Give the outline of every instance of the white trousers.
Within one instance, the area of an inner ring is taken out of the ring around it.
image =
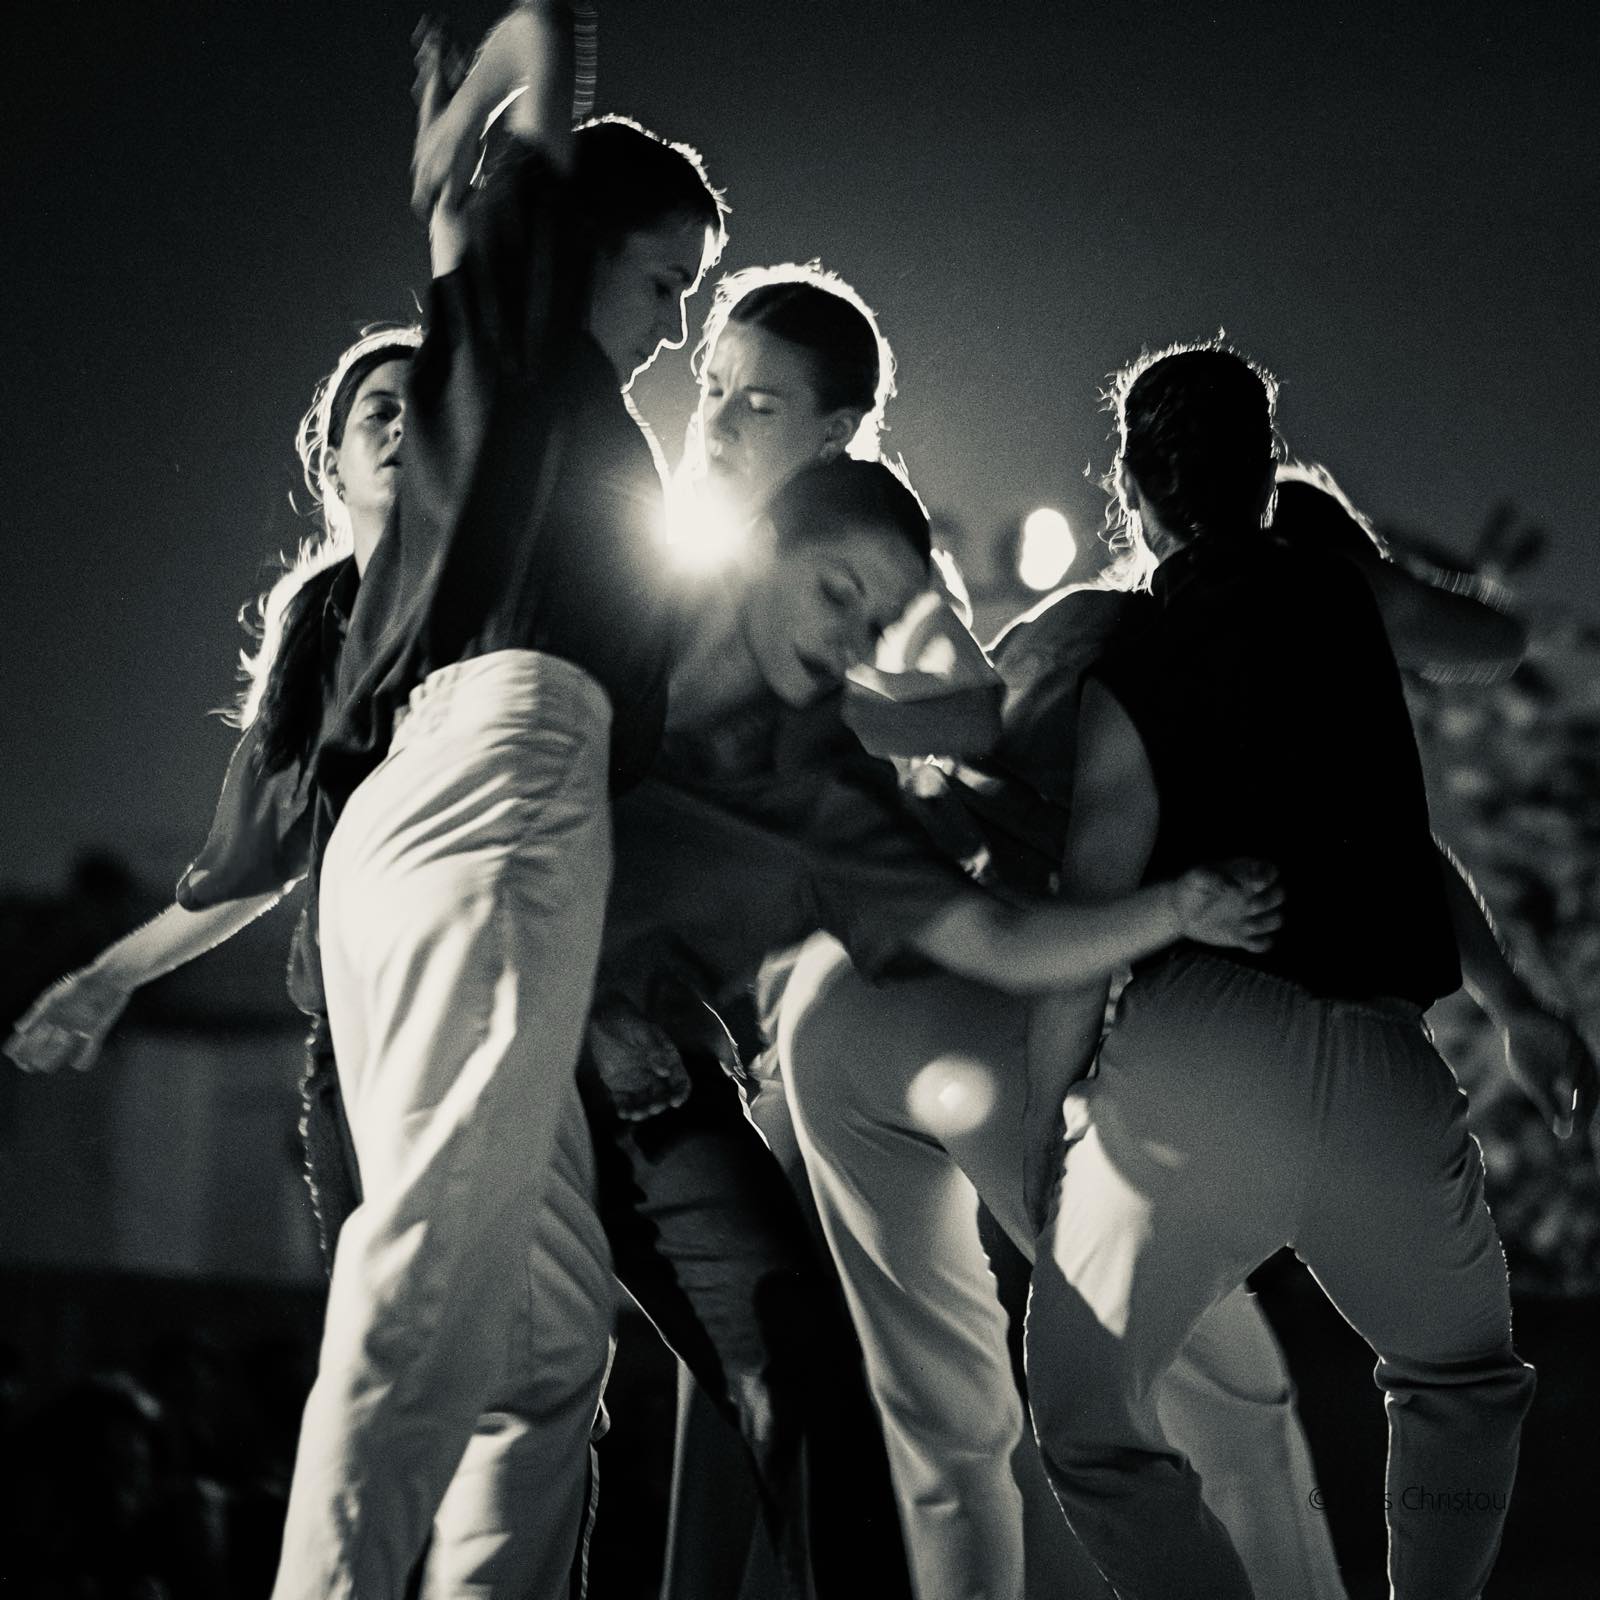
[[[1375,1349],[1391,1434],[1386,1488],[1391,1593],[1398,1600],[1471,1600],[1483,1591],[1497,1550],[1535,1376],[1512,1349],[1506,1264],[1484,1200],[1482,1158],[1465,1125],[1466,1099],[1427,1039],[1415,1006],[1316,1000],[1295,985],[1220,958],[1176,956],[1129,985],[1092,1077],[1069,1091],[1063,1179],[1034,1274],[1027,1330],[1030,1398],[1044,1462],[1073,1527],[1125,1600],[1269,1599],[1296,1591],[1266,1589],[1202,1502],[1207,1472],[1150,1399],[1192,1329],[1270,1252],[1291,1243],[1339,1310]]]
[[[1074,1600],[1109,1592],[1059,1513],[1026,1428],[1006,1343],[1006,1323],[976,1222],[979,1196],[1030,1260],[1036,1243],[1022,1206],[1021,1135],[1026,1069],[1027,1004],[990,988],[945,975],[874,987],[858,976],[835,941],[818,936],[805,949],[784,993],[778,1046],[795,1125],[829,1241],[839,1264],[884,1425],[918,1595],[923,1600],[1017,1600],[1022,1595]],[[1325,1521],[1310,1505],[1315,1481],[1282,1355],[1253,1298],[1239,1289],[1201,1319],[1155,1396],[1164,1428],[1198,1468],[1207,1502],[1229,1530],[1264,1600],[1339,1600],[1344,1594]]]
[[[355,791],[328,845],[321,882],[321,934],[330,1023],[365,1196],[338,1241],[317,1378],[303,1420],[274,1600],[399,1600],[438,1515],[438,1537],[424,1585],[429,1596],[505,1594],[528,1600],[564,1595],[582,1512],[589,1429],[607,1365],[612,1304],[608,1253],[594,1213],[592,1160],[573,1079],[591,994],[611,863],[607,785],[609,702],[594,680],[567,662],[525,651],[504,651],[439,670],[414,692],[385,761]]]

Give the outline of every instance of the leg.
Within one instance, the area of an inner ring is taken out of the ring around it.
[[[1512,1346],[1507,1275],[1502,1249],[1483,1198],[1482,1157],[1465,1124],[1466,1099],[1418,1027],[1346,1009],[1338,1019],[1343,1071],[1329,1073],[1328,1140],[1315,1197],[1295,1242],[1336,1306],[1379,1354],[1375,1378],[1384,1395],[1390,1435],[1387,1495],[1392,1593],[1400,1600],[1431,1600],[1479,1595],[1493,1566],[1516,1468],[1520,1424],[1534,1393],[1534,1371],[1519,1360]]]
[[[601,716],[597,731],[571,738],[534,729],[510,785],[503,748],[487,767],[479,751],[420,740],[397,752],[357,791],[331,843],[323,876],[322,924],[331,1019],[365,1197],[346,1224],[335,1261],[319,1373],[304,1416],[276,1594],[279,1600],[399,1597],[481,1411],[504,1367],[562,1104],[588,1007],[609,865]]]
[[[575,1086],[570,1086],[550,1176],[542,1202],[506,1371],[491,1393],[440,1507],[424,1571],[423,1600],[557,1600],[567,1594],[573,1553],[579,1542],[588,1488],[587,1451],[609,1365],[616,1290],[608,1250],[595,1208],[593,1152]]]
[[[1292,1232],[1312,1147],[1311,1084],[1320,1034],[1319,1015],[1299,991],[1225,962],[1174,960],[1130,985],[1093,1077],[1069,1093],[1063,1182],[1036,1266],[1028,1328],[1030,1395],[1047,1470],[1069,1519],[1108,1578],[1131,1600],[1189,1594],[1248,1597],[1252,1584],[1228,1534],[1203,1493],[1202,1474],[1162,1428],[1162,1416],[1192,1419],[1188,1444],[1219,1478],[1217,1500],[1225,1510],[1235,1497],[1227,1487],[1262,1420],[1239,1395],[1240,1361],[1227,1362],[1217,1340],[1240,1316],[1233,1296],[1249,1271]],[[1249,1348],[1241,1350],[1244,1386],[1267,1405],[1266,1428],[1286,1417],[1287,1392],[1271,1393],[1273,1361],[1253,1370]],[[1259,1462],[1245,1464],[1258,1493],[1268,1480]],[[1270,1549],[1256,1566],[1265,1575],[1277,1565]],[[1307,1509],[1285,1509],[1297,1528]],[[1193,1337],[1183,1369],[1170,1371]]]
[[[1164,1436],[1185,1455],[1200,1475],[1203,1498],[1229,1533],[1257,1596],[1304,1600],[1345,1600],[1326,1516],[1312,1505],[1316,1479],[1308,1447],[1295,1410],[1295,1391],[1278,1344],[1253,1295],[1240,1287],[1219,1301],[1201,1317],[1155,1391],[1157,1414]]]
[[[733,1600],[741,1591],[754,1540],[765,1537],[758,1483],[738,1428],[680,1359],[677,1369],[677,1405],[673,1469],[661,1600]]]
[[[1014,1166],[1023,1072],[1024,1009],[994,992],[944,979],[874,989],[861,981],[832,941],[815,941],[797,965],[784,1000],[780,1046],[796,1129],[821,1215],[849,1298],[887,1438],[917,1594],[928,1600],[1009,1600],[1024,1593],[1023,1501],[1009,1463],[1023,1435],[1022,1409],[1006,1346],[1006,1324],[977,1225],[978,1196],[967,1170],[995,1189]],[[1104,1588],[1072,1541],[1062,1540],[1076,1564],[1064,1563],[1058,1595],[1098,1595]]]
[[[788,1593],[832,1595],[858,1587],[885,1596],[905,1592],[904,1565],[876,1426],[860,1375],[847,1318],[780,1169],[743,1112],[738,1092],[717,1063],[690,1055],[693,1092],[685,1105],[635,1124],[621,1124],[589,1096],[601,1164],[602,1211],[621,1281],[740,1435],[753,1464]]]

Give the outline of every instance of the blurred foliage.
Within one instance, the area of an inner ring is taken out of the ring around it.
[[[1470,870],[1518,964],[1535,988],[1573,1013],[1592,1044],[1600,1037],[1600,621],[1567,604],[1517,604],[1531,632],[1528,656],[1511,677],[1493,685],[1413,683],[1409,689],[1437,830]],[[1462,995],[1432,1012],[1437,1042],[1471,1096],[1471,1121],[1485,1153],[1490,1197],[1517,1289],[1600,1296],[1600,1164],[1595,1137],[1557,1141],[1508,1078],[1498,1033]],[[1400,558],[1514,587],[1535,569],[1549,543],[1545,531],[1502,506],[1490,517],[1467,563],[1405,530],[1385,530]]]

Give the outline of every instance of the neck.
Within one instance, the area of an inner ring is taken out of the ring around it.
[[[1139,516],[1142,534],[1146,545],[1159,566],[1185,546],[1188,541],[1178,536],[1166,527],[1147,502],[1139,507]]]
[[[353,552],[358,574],[364,575],[371,557],[382,535],[385,521],[384,517],[358,516],[351,515]]]
[[[745,626],[744,596],[723,593],[708,597],[695,610],[686,629],[686,641],[671,676],[668,727],[675,731],[703,728],[759,696],[765,684]]]

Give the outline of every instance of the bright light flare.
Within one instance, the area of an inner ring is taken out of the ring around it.
[[[732,498],[715,483],[678,477],[668,483],[664,539],[671,561],[681,569],[705,573],[730,565],[744,548],[748,535],[748,522]]]
[[[944,1056],[929,1063],[914,1075],[906,1091],[907,1108],[914,1121],[934,1137],[942,1139],[970,1134],[988,1119],[995,1107],[997,1092],[991,1068],[974,1059],[962,1056]]]
[[[1061,511],[1050,507],[1042,507],[1031,512],[1023,521],[1017,568],[1021,582],[1034,591],[1047,591],[1059,585],[1076,557],[1077,545],[1068,519]]]

